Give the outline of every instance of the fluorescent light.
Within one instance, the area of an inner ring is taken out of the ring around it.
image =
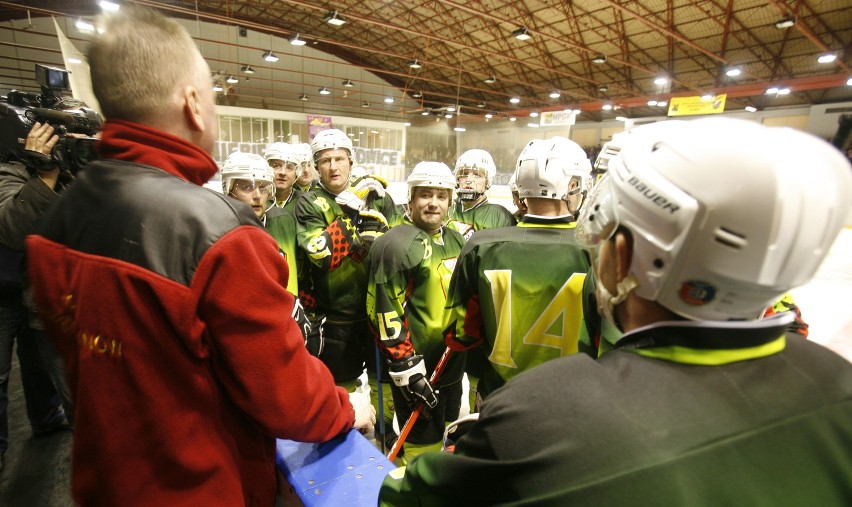
[[[226,80],[227,83],[231,84],[235,84],[239,82],[239,80],[232,75],[229,75],[227,79]]]
[[[302,46],[306,44],[306,40],[305,42],[304,40],[299,38],[299,34],[298,33],[293,36],[293,37],[289,39],[290,44],[296,46]]]
[[[271,50],[263,53],[263,59],[268,62],[276,62],[280,59]]]
[[[246,74],[253,74],[255,73],[254,69],[249,66],[251,65],[246,65],[241,68],[241,71]]]
[[[353,82],[349,79],[347,79],[342,82],[342,86],[347,88],[351,88],[355,86]]]
[[[555,99],[559,98],[561,95],[559,91],[553,90],[549,95],[550,98]]]
[[[666,77],[662,76],[658,77],[653,82],[658,85],[663,85],[667,83],[668,81],[668,79]]]
[[[520,27],[512,32],[512,36],[518,40],[522,41],[526,41],[531,39],[532,37],[526,27]]]
[[[599,54],[592,58],[591,62],[597,64],[602,64],[607,62],[607,56],[603,54]]]
[[[408,62],[408,66],[413,69],[418,69],[422,68],[422,64],[418,59],[414,59]]]
[[[819,56],[818,59],[818,63],[822,64],[831,63],[835,61],[836,59],[836,55],[834,54],[828,53],[830,54],[824,54]]]
[[[517,104],[520,102],[520,98],[518,96],[514,96],[508,101],[513,104]]]
[[[110,1],[106,0],[100,0],[99,5],[104,11],[112,12],[116,12],[120,9],[120,5]]]
[[[796,24],[796,18],[792,16],[788,16],[783,18],[775,23],[776,28],[780,29],[784,29],[792,27]]]
[[[465,128],[457,126],[456,128],[455,126],[453,130],[457,132],[465,132],[466,130]]]
[[[327,87],[323,86],[318,90],[321,95],[327,95],[331,94],[331,92]]]
[[[491,75],[484,80],[484,83],[489,84],[493,84],[497,81],[495,76]]]
[[[327,12],[324,18],[325,22],[334,26],[341,26],[347,22],[342,16],[340,16],[337,10],[333,10]]]
[[[389,97],[385,97],[384,102],[388,104],[390,104],[394,102],[394,101],[393,97],[387,96]]]
[[[741,70],[737,67],[731,67],[733,68],[729,68],[726,72],[726,76],[731,77],[736,77],[740,75],[741,75]]]
[[[752,106],[747,106],[743,109],[748,112],[752,112],[752,113],[757,111],[757,108],[756,108]]]

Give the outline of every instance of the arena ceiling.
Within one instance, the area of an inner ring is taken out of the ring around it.
[[[197,24],[199,32],[193,34],[218,77],[238,73],[247,64],[256,72],[232,86],[234,105],[291,110],[305,88],[305,58],[313,80],[326,77],[330,96],[311,102],[311,112],[421,121],[423,111],[442,112],[454,105],[471,118],[489,113],[499,118],[527,116],[532,111],[582,109],[579,120],[597,121],[621,114],[633,117],[662,116],[666,111],[648,101],[669,101],[672,97],[728,94],[726,110],[807,105],[852,100],[850,44],[852,40],[852,11],[848,0],[597,0],[577,1],[441,0],[419,1],[360,0],[168,0],[112,0],[118,3],[144,5]],[[26,40],[35,32],[28,19],[50,16],[72,19],[93,19],[100,11],[96,0],[0,2],[1,31],[13,34],[0,44],[14,46],[16,56],[36,47]],[[300,61],[283,74],[260,56],[276,42],[298,35],[312,51],[286,54]],[[50,63],[54,56],[6,57],[0,67],[0,84],[16,86],[15,79],[31,78],[32,62]],[[357,83],[365,82],[364,73],[406,99],[383,105],[382,88],[343,87],[345,71],[327,70],[343,60],[361,72],[350,78]],[[835,54],[834,62],[818,63],[819,55]],[[328,23],[335,12],[344,24]],[[526,31],[527,41],[513,36]],[[774,86],[783,93],[765,93]],[[603,108],[610,104],[622,113]],[[735,67],[740,75],[727,75]]]

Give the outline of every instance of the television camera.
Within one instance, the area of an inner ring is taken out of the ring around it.
[[[82,102],[61,94],[70,91],[69,71],[37,64],[35,68],[36,83],[41,86],[42,94],[12,90],[5,97],[0,95],[0,162],[15,158],[36,169],[48,169],[57,166],[75,173],[95,158],[95,135],[101,130],[103,123],[101,116]],[[59,138],[49,157],[25,150],[26,138],[35,122],[50,124]]]

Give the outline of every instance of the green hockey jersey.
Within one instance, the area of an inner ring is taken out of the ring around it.
[[[498,204],[488,203],[487,198],[480,203],[466,210],[461,201],[457,202],[452,214],[451,218],[447,225],[451,228],[462,234],[465,240],[469,240],[473,233],[480,230],[511,226],[516,224],[514,216],[504,207]]]
[[[516,375],[541,363],[577,352],[582,316],[582,288],[589,265],[587,254],[574,242],[574,223],[571,217],[547,218],[528,215],[517,226],[482,231],[473,236],[460,255],[450,284],[445,321],[447,344],[455,350],[471,350],[470,354],[481,353],[487,356],[487,364],[479,384],[479,390],[485,396]]]
[[[416,353],[423,356],[428,372],[432,371],[445,348],[443,336],[443,319],[448,286],[457,257],[464,245],[464,239],[459,233],[444,227],[438,234],[432,235],[407,222],[390,230],[375,242],[368,257],[367,312],[383,353],[389,358],[400,359]],[[451,385],[461,379],[463,356],[457,354],[452,357],[437,385]]]
[[[283,206],[272,208],[267,213],[266,229],[273,236],[284,255],[289,269],[289,273],[287,289],[292,295],[299,297],[298,275],[301,262],[297,262],[297,225],[295,213],[296,200],[294,191]],[[278,211],[272,213],[273,209]]]

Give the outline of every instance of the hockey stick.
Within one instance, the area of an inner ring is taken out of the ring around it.
[[[423,403],[419,402],[400,431],[400,435],[392,447],[388,455],[388,460],[393,461],[401,449],[406,439],[413,427],[423,409]],[[453,352],[450,347],[446,347],[430,377],[429,381],[430,385],[434,386],[440,376]]]
[[[380,357],[379,347],[377,343],[374,343],[375,352],[376,370],[377,393],[379,409],[378,420],[379,427],[380,449],[383,454],[385,451],[385,433],[384,410],[383,389],[382,384],[381,373],[382,363]]]

